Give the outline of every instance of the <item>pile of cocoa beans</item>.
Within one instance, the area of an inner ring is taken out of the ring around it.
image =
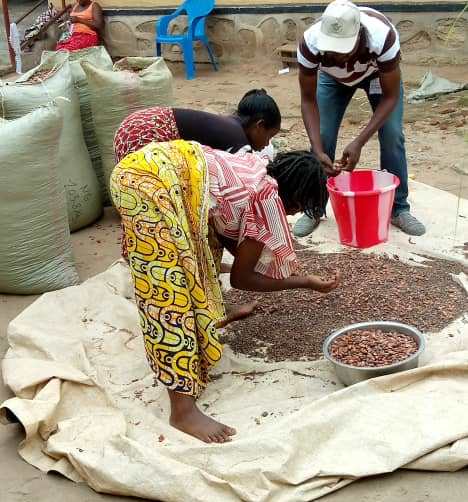
[[[401,362],[413,355],[418,349],[417,341],[413,337],[396,332],[384,332],[380,330],[354,330],[337,337],[332,343],[330,349],[330,353],[333,358],[339,362],[358,367],[376,367],[385,366]]]

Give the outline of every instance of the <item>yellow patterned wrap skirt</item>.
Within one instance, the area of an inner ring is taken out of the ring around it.
[[[148,361],[160,382],[172,390],[197,397],[207,383],[209,370],[221,357],[222,349],[216,324],[225,317],[217,266],[208,239],[209,182],[206,161],[201,147],[196,143],[179,140],[167,143],[151,143],[140,150],[125,157],[115,168],[111,177],[111,192],[113,201],[122,219],[135,293]]]

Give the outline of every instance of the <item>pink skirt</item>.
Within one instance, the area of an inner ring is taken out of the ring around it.
[[[99,42],[99,38],[97,33],[86,33],[78,32],[73,34],[66,40],[58,43],[55,50],[63,50],[74,51],[90,47],[97,46]]]

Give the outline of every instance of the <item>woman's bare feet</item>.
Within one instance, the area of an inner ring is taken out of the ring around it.
[[[232,440],[231,436],[236,435],[236,430],[228,426],[214,420],[201,412],[195,404],[195,399],[194,397],[168,390],[171,404],[171,409],[170,424],[177,429],[198,439],[207,443],[221,443],[228,442]]]
[[[226,319],[217,325],[218,328],[222,328],[233,322],[247,317],[251,315],[258,305],[258,301],[251,301],[253,302],[246,303],[239,306],[226,305]]]
[[[237,305],[231,306],[227,305],[227,317],[230,323],[242,319],[251,315],[258,305],[258,301],[255,300],[238,306]]]
[[[220,269],[220,273],[230,273],[232,268],[232,266],[231,264],[221,263]]]

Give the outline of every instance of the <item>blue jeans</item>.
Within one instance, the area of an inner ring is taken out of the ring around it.
[[[317,90],[317,98],[320,115],[320,129],[321,139],[325,153],[334,161],[338,132],[346,109],[357,88],[364,89],[373,110],[378,106],[382,94],[369,94],[370,82],[375,77],[366,79],[355,86],[351,87],[343,85],[327,74],[320,71]],[[407,201],[408,191],[408,177],[404,135],[403,130],[403,87],[401,83],[399,102],[385,123],[378,132],[380,147],[380,167],[397,176],[400,180],[400,184],[396,191],[393,212],[394,217],[404,211],[408,211],[410,207]]]

